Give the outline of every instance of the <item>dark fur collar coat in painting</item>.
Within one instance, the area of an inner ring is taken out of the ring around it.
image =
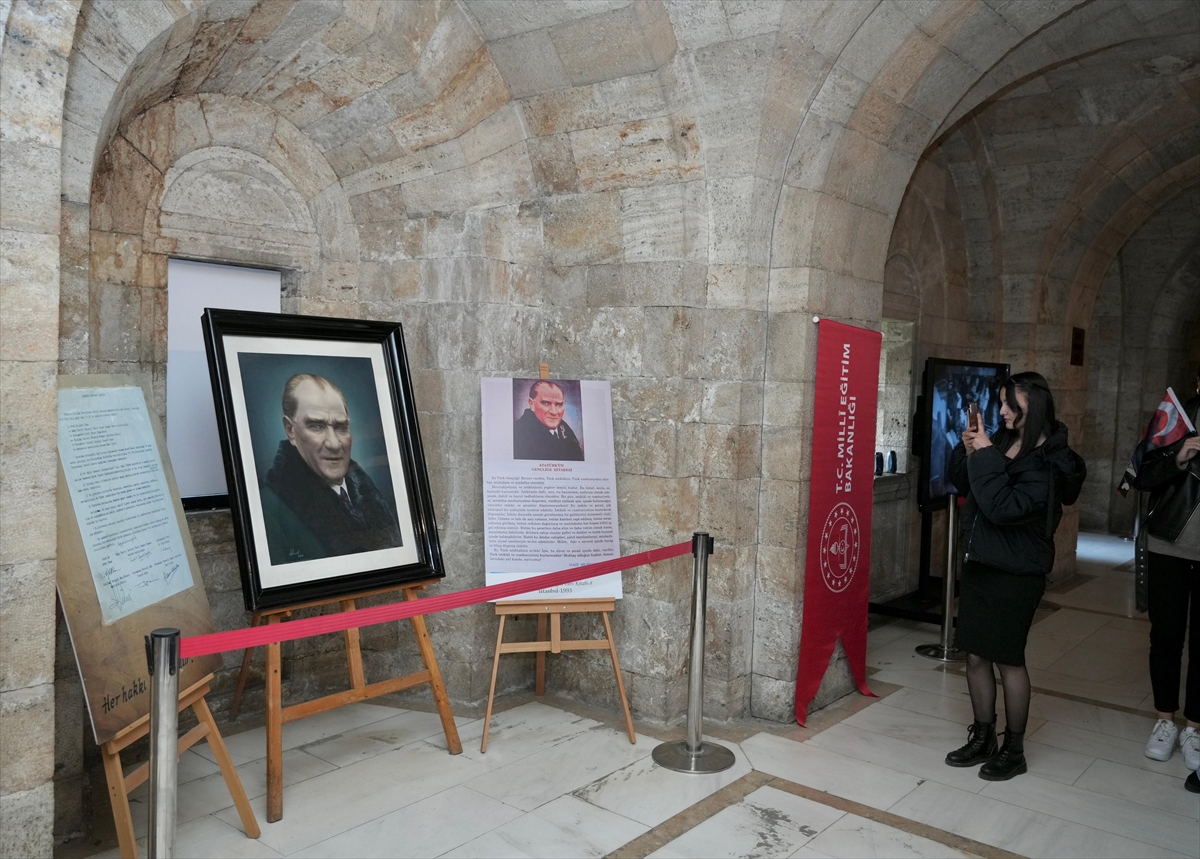
[[[351,504],[348,509],[327,482],[312,471],[289,442],[285,440],[280,443],[273,465],[267,473],[261,487],[262,505],[271,560],[276,565],[402,546],[402,536],[392,507],[363,469],[352,459],[345,478],[346,487]]]

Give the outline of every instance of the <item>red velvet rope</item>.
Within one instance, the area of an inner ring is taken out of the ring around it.
[[[183,638],[181,642],[181,658],[189,658],[325,634],[454,609],[531,592],[609,573],[621,571],[691,553],[692,541],[686,541],[678,544],[588,565],[510,582],[398,603],[337,613],[282,623]]]

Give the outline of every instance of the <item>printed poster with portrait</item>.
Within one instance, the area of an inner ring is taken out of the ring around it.
[[[203,321],[247,609],[258,610],[323,599],[444,575],[427,475],[401,329],[399,324],[207,309]]]
[[[516,378],[482,378],[481,383],[482,439],[486,585],[498,584],[618,557],[620,553],[618,526],[614,442],[610,384],[605,381]],[[513,599],[558,598],[621,598],[621,573],[614,573],[554,588],[521,595]]]

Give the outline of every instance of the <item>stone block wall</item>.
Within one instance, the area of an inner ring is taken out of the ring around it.
[[[1137,492],[1123,498],[1114,491],[1134,449],[1169,384],[1183,401],[1194,394],[1196,363],[1193,347],[1200,309],[1200,250],[1194,238],[1200,233],[1200,193],[1191,188],[1162,208],[1132,235],[1110,267],[1098,291],[1087,346],[1089,380],[1082,452],[1088,462],[1089,478],[1080,503],[1081,527],[1132,536],[1137,512]]]
[[[54,615],[56,387],[59,232],[59,157],[62,128],[61,111],[77,3],[15,1],[0,7],[0,261],[0,637],[0,857],[50,855],[54,812],[55,624]]]
[[[528,374],[542,360],[558,375],[612,380],[625,550],[676,542],[702,526],[719,536],[710,606],[707,714],[790,720],[803,594],[815,313],[877,329],[888,319],[916,323],[915,369],[931,354],[954,354],[1039,369],[1049,377],[1073,432],[1086,425],[1088,370],[1068,365],[1069,327],[1087,327],[1117,249],[1196,177],[1197,79],[1189,62],[1200,20],[1194,2],[970,4],[656,0],[335,2],[156,0],[1,0],[0,329],[0,507],[1,715],[6,722],[64,707],[62,756],[77,759],[78,713],[62,666],[53,692],[54,372],[148,373],[161,411],[165,373],[165,261],[170,255],[283,269],[286,312],[400,320],[405,326],[449,573],[444,589],[481,583],[478,377]],[[683,661],[670,632],[686,621],[687,571],[684,562],[631,573],[617,627],[635,709],[641,718],[670,722],[682,714]],[[39,854],[48,843],[49,729],[45,724],[4,761],[2,850]],[[494,619],[478,608],[433,623],[453,697],[464,704],[482,697]],[[220,626],[243,625],[227,520],[212,513],[190,517]],[[897,480],[880,500],[877,592],[903,587],[901,557],[916,554],[917,518]],[[340,673],[338,645],[298,644],[289,650],[289,696],[333,683]],[[604,662],[580,654],[558,661],[551,680],[572,695],[612,704]],[[1169,346],[1151,360],[1175,366],[1187,352],[1188,302],[1174,298],[1149,314]],[[385,627],[367,635],[369,670],[401,672],[415,659],[406,631]],[[843,657],[835,655],[817,703],[850,688]],[[505,690],[528,686],[529,668],[516,659],[500,678]],[[1074,517],[1061,529],[1060,574],[1070,572]],[[62,792],[80,768],[63,766]]]

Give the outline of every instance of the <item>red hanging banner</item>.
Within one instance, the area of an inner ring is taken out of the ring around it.
[[[839,636],[859,691],[872,696],[866,684],[866,649],[877,402],[881,333],[823,319],[818,322],[818,346],[812,438],[811,475],[803,616],[795,698],[796,720],[804,725],[809,705],[818,690]]]

